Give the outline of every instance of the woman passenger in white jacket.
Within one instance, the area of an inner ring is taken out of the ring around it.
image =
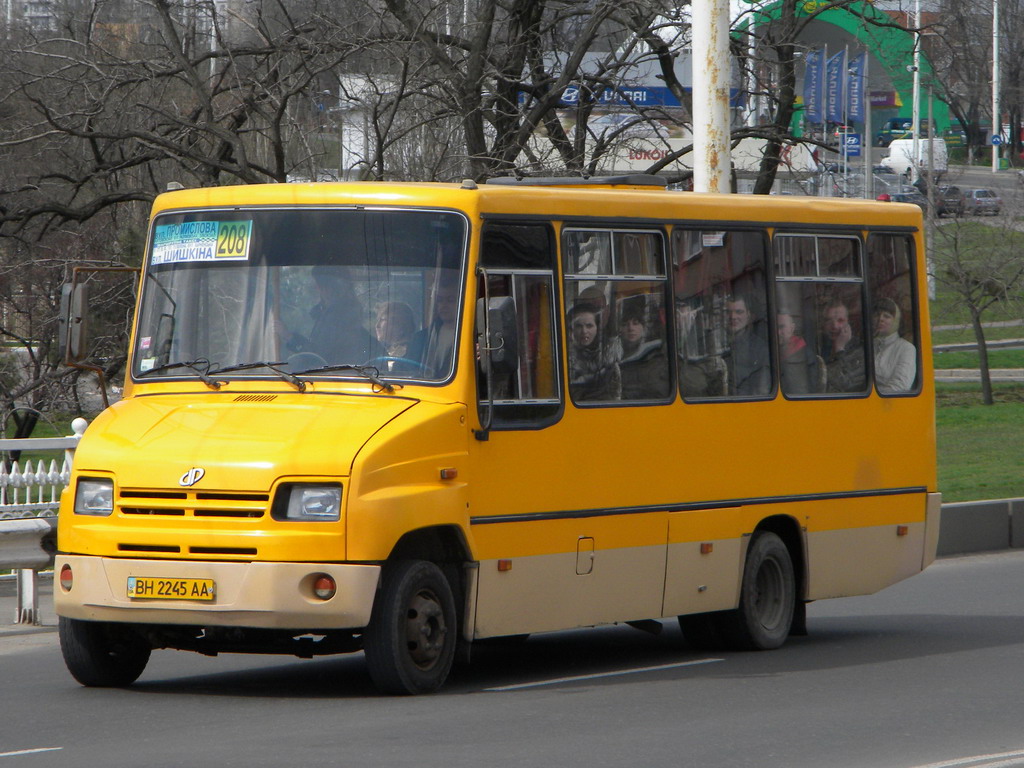
[[[876,303],[873,316],[875,329],[874,346],[874,363],[876,387],[880,393],[889,394],[911,391],[915,383],[917,368],[916,350],[913,344],[902,338],[899,333],[901,314],[899,307],[893,299],[883,298]]]

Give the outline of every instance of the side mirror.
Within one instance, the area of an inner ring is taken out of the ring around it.
[[[80,362],[88,356],[88,285],[84,283],[73,283],[63,284],[61,293],[58,341],[64,357],[65,364],[70,365]]]
[[[480,341],[480,359],[485,371],[489,370],[491,376],[500,377],[507,376],[517,371],[519,363],[518,358],[518,341],[515,304],[511,297],[490,297],[485,319],[484,312],[484,299],[479,299],[477,304],[478,334]],[[482,321],[485,328],[478,328]]]

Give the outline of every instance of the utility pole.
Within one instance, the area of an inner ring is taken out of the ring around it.
[[[998,0],[993,0],[992,45],[993,52],[992,105],[992,129],[993,133],[992,146],[992,172],[996,173],[999,169],[999,157],[1002,129],[1000,97],[999,29],[999,7]]]
[[[731,71],[729,52],[729,0],[694,0],[692,7],[693,94],[694,191],[726,193],[730,191],[731,162],[730,137],[729,88]]]

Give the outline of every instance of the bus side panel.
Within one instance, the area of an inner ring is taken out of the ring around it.
[[[732,609],[737,607],[746,540],[741,537],[742,525],[739,508],[669,513],[669,525],[665,593],[662,615],[667,616]]]
[[[661,613],[665,566],[665,513],[649,513],[632,515],[479,525],[472,531],[480,553],[474,638],[539,632],[658,617]]]
[[[820,502],[816,510],[807,517],[808,578],[807,599],[815,599],[870,594],[920,572],[927,562],[930,527],[926,521],[926,493]]]

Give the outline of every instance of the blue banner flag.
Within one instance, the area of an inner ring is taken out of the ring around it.
[[[863,52],[851,60],[849,67],[849,81],[847,91],[847,120],[861,122],[865,119],[866,101],[867,53]]]
[[[803,98],[805,110],[805,121],[809,123],[823,123],[822,97],[822,88],[824,72],[824,63],[825,55],[824,50],[810,50],[805,58],[805,65]]]
[[[828,121],[841,124],[845,122],[844,115],[844,92],[845,78],[844,74],[845,66],[845,51],[841,51],[827,60],[825,71],[825,97],[826,103],[825,114]]]

